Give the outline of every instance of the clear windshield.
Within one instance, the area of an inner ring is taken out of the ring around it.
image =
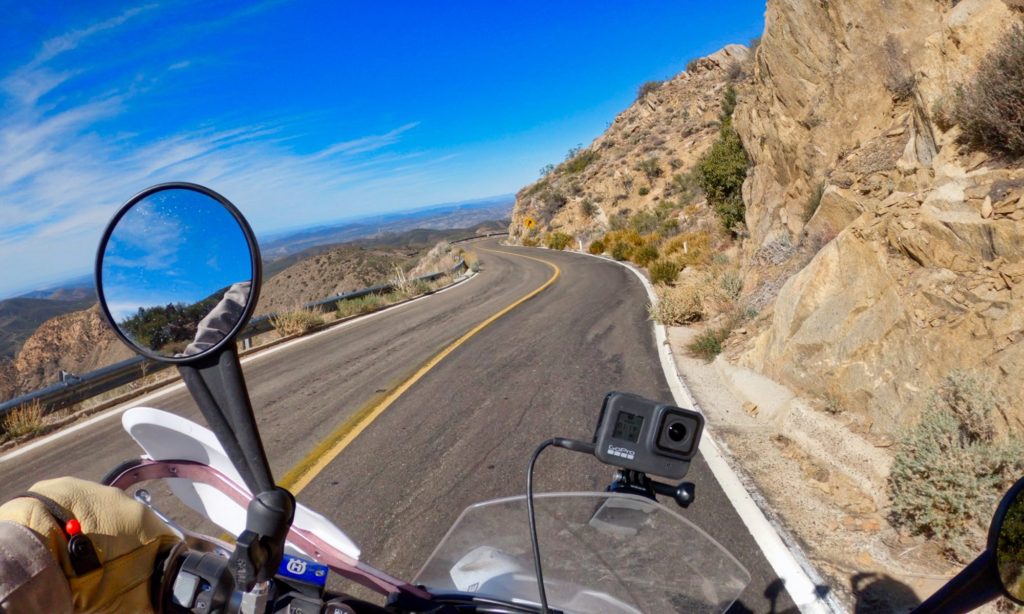
[[[559,610],[592,614],[674,612],[721,613],[733,603],[751,579],[745,568],[716,541],[671,509],[638,496],[603,493],[560,493],[535,496],[535,509],[548,605]],[[481,503],[467,508],[449,531],[414,581],[432,589],[470,592],[515,602],[539,603],[530,543],[525,496]]]

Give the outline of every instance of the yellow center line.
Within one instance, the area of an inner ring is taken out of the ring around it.
[[[542,259],[500,250],[481,249],[481,251],[506,254],[541,262],[551,267],[555,271],[545,283],[488,318],[460,337],[428,360],[415,372],[387,394],[378,402],[355,413],[315,447],[282,477],[278,483],[296,495],[302,490],[378,417],[403,394],[452,352],[488,326],[528,300],[539,294],[553,284],[561,274],[559,267],[553,263]]]

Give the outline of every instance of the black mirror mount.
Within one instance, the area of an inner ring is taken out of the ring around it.
[[[990,525],[986,550],[939,590],[914,610],[915,614],[937,612],[950,613],[969,612],[999,597],[1005,597],[1018,604],[1024,604],[1024,479],[1020,479],[1003,496]]]

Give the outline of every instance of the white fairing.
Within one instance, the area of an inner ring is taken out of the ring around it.
[[[184,418],[161,410],[144,407],[135,407],[125,412],[122,417],[123,427],[152,460],[186,460],[205,464],[215,469],[247,491],[243,481],[212,432]],[[180,478],[166,480],[174,495],[188,506],[206,517],[232,535],[239,535],[245,528],[246,511],[227,496],[210,486]],[[360,550],[348,536],[323,516],[298,503],[293,526],[309,531],[342,553],[354,559],[359,559]]]

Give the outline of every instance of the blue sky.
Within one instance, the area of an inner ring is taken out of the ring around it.
[[[494,2],[414,2],[272,1],[241,3],[198,1],[128,3],[0,0],[0,251],[0,298],[87,272],[102,228],[121,202],[151,183],[183,179],[208,185],[236,203],[259,233],[376,213],[513,192],[536,179],[540,166],[561,160],[570,147],[591,142],[633,100],[639,83],[678,74],[690,59],[757,36],[763,28],[764,0],[714,3],[684,1]]]

